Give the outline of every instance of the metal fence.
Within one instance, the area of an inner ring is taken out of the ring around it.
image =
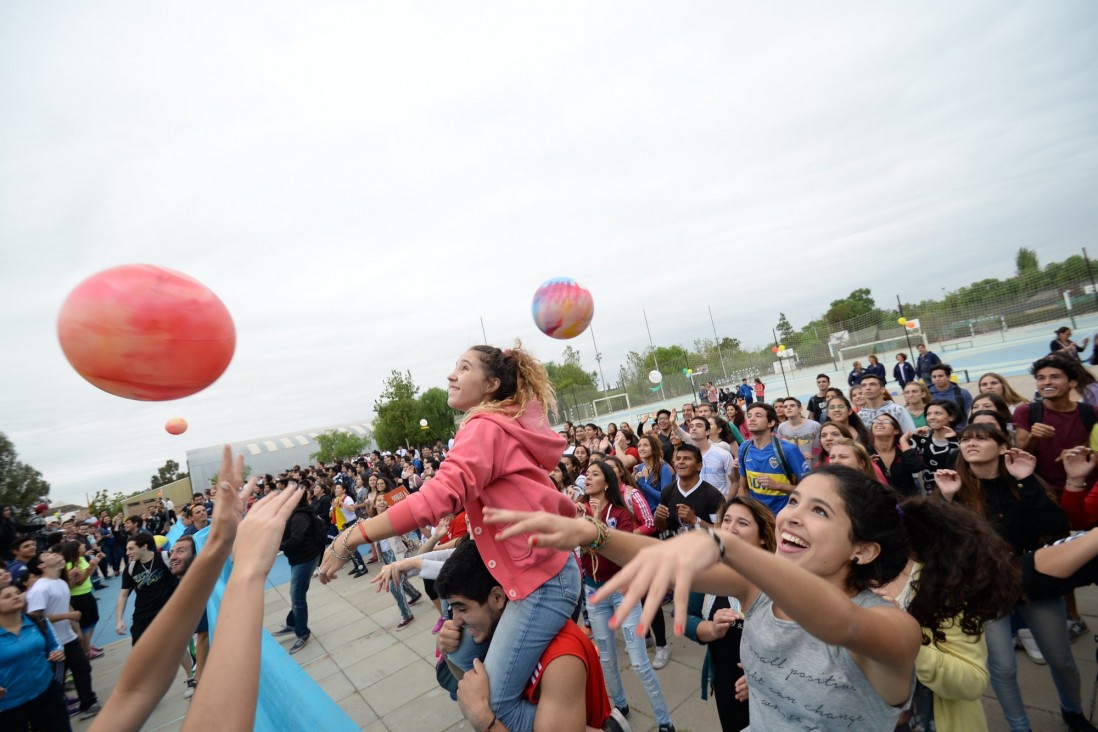
[[[701,339],[677,357],[660,359],[657,366],[663,381],[654,385],[648,374],[657,368],[653,347],[628,353],[612,390],[571,388],[558,392],[560,418],[586,422],[597,418],[591,400],[613,394],[628,393],[634,411],[643,411],[644,404],[680,397],[685,401],[697,401],[699,392],[710,380],[719,387],[734,388],[743,380],[780,374],[779,355],[772,350],[783,345],[780,362],[790,370],[813,367],[836,371],[850,368],[852,361],[878,352],[881,362],[892,362],[896,353],[913,351],[918,342],[930,343],[943,352],[964,347],[968,338],[999,331],[1006,340],[1011,329],[1042,323],[1074,326],[1075,317],[1098,312],[1098,297],[1085,253],[1004,279],[986,279],[920,303],[902,302],[902,293],[875,292],[878,297],[895,297],[895,303],[876,302],[876,307],[853,318],[832,322],[823,317],[799,328],[795,324],[778,336],[780,343],[771,342],[752,349],[728,349],[736,333],[716,334],[713,340]],[[780,314],[775,311],[774,322],[779,322]],[[910,322],[901,325],[900,317]]]

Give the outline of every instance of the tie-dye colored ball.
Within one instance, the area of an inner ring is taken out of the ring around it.
[[[570,278],[554,278],[542,284],[535,293],[532,302],[532,313],[535,324],[545,334],[556,339],[569,339],[580,335],[587,329],[592,320],[594,312],[593,297],[589,291]]]

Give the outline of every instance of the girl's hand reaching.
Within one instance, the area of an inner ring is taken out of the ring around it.
[[[572,519],[545,512],[528,512],[486,508],[483,516],[485,523],[498,525],[500,529],[495,538],[502,540],[522,534],[529,534],[529,543],[533,546],[550,547],[567,551],[593,543],[597,538],[597,529],[591,522],[583,518]]]
[[[670,588],[674,588],[675,635],[683,635],[689,595],[693,579],[698,572],[719,562],[720,556],[718,545],[709,532],[697,530],[687,532],[667,541],[645,547],[616,574],[599,589],[592,598],[594,602],[604,601],[615,592],[622,592],[623,599],[610,622],[611,628],[617,628],[637,603],[645,602],[636,632],[644,635]]]

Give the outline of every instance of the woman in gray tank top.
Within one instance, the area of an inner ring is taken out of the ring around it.
[[[907,524],[924,529],[950,513],[944,524],[964,528],[974,520],[943,501],[916,498],[899,505],[896,493],[849,467],[827,466],[807,476],[792,492],[788,506],[777,515],[778,549],[772,554],[716,530],[695,530],[663,543],[608,530],[587,520],[505,511],[486,514],[487,522],[505,524],[501,538],[527,531],[538,546],[580,546],[596,551],[624,567],[595,594],[623,592],[623,601],[614,621],[646,597],[660,598],[675,585],[675,633],[683,634],[689,590],[734,596],[747,611],[740,654],[749,686],[750,721],[752,730],[892,730],[914,687],[915,661],[924,645],[943,641],[942,628],[964,615],[966,628],[977,629],[998,610],[966,590],[965,582],[985,591],[996,583],[1018,587],[1018,576],[994,576],[980,565],[991,555],[977,548],[963,555],[940,550],[940,543],[923,536],[908,538]],[[925,563],[914,599],[906,612],[870,591],[901,574],[911,557]],[[658,602],[646,603],[637,632],[642,634],[658,607]],[[921,547],[934,547],[922,557]]]

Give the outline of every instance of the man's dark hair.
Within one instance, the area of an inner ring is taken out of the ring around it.
[[[22,544],[28,541],[34,541],[34,537],[27,535],[22,535],[16,537],[11,543],[9,548],[13,555],[19,550]]]
[[[125,522],[129,522],[136,526],[139,530],[143,527],[144,523],[143,519],[137,515],[126,517]]]
[[[197,556],[197,548],[193,536],[189,535],[179,536],[175,541],[175,545],[182,543],[190,543],[192,547],[192,554]]]
[[[29,560],[26,564],[29,575],[40,576],[43,574],[41,567],[42,560],[41,558],[41,554],[37,554]]]
[[[766,413],[768,423],[772,429],[776,426],[779,420],[776,410],[771,404],[763,402],[755,402],[748,407],[746,411],[748,412],[755,410],[762,410]]]
[[[479,604],[485,604],[493,588],[501,586],[488,570],[483,561],[475,542],[467,538],[457,546],[440,571],[435,583],[435,590],[439,597],[448,600],[458,594]]]
[[[137,547],[147,549],[156,552],[156,543],[153,535],[149,532],[141,531],[134,535],[130,540],[134,542]]]
[[[1036,376],[1037,372],[1044,368],[1054,368],[1061,371],[1072,381],[1079,381],[1079,372],[1078,367],[1073,359],[1054,354],[1054,355],[1045,356],[1034,363],[1031,369],[1031,374]]]
[[[879,385],[884,386],[884,379],[880,375],[876,374],[864,374],[861,379],[861,383],[863,383],[868,379],[872,379],[878,381]]]
[[[660,416],[664,416],[671,417],[671,412],[666,409],[661,409],[657,411],[656,415],[657,421]]]
[[[830,383],[830,378],[827,374],[819,373],[821,374],[817,374],[816,379],[824,378],[825,379]]]
[[[691,444],[681,443],[675,450],[676,453],[681,452],[687,452],[693,455],[700,465],[703,461],[702,453],[699,448]]]
[[[929,369],[929,373],[932,374],[936,371],[944,371],[947,376],[951,376],[953,372],[952,367],[947,364],[941,363],[935,365]]]
[[[787,397],[783,400],[786,402],[792,401],[796,403],[798,407],[802,407],[803,405],[801,401],[798,398],[790,396],[791,397]]]

